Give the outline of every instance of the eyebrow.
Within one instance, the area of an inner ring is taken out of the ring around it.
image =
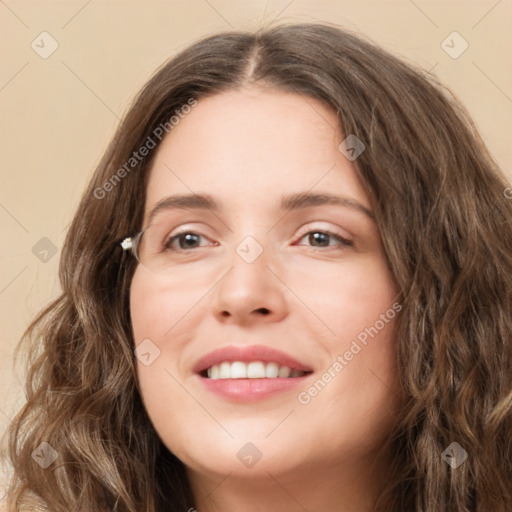
[[[332,205],[350,208],[361,213],[374,220],[375,216],[373,212],[356,200],[349,198],[328,193],[322,193],[300,192],[286,195],[282,197],[280,206],[281,210],[297,210],[309,207],[325,205]],[[161,212],[173,209],[183,209],[210,210],[217,213],[220,209],[219,203],[209,194],[179,194],[166,197],[157,202],[149,214],[148,225]]]

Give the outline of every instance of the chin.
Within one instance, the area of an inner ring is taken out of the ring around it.
[[[281,474],[290,471],[296,471],[297,467],[302,467],[307,459],[299,439],[288,437],[289,443],[284,446],[282,437],[278,436],[272,439],[273,434],[266,438],[262,435],[258,436],[245,435],[241,432],[232,438],[226,433],[211,436],[198,434],[200,441],[192,444],[187,443],[185,449],[181,446],[172,446],[166,445],[189,469],[197,472],[224,475],[230,473],[242,477],[263,477],[268,478],[268,473],[275,474]]]

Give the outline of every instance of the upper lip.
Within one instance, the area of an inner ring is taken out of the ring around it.
[[[231,345],[213,351],[200,358],[195,364],[193,368],[193,373],[201,373],[211,367],[226,361],[231,362],[239,361],[244,362],[260,361],[265,362],[275,362],[282,366],[286,366],[290,368],[306,372],[312,372],[312,368],[302,363],[286,353],[270,347],[261,345],[256,345],[240,347]]]

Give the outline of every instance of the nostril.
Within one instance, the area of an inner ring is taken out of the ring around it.
[[[266,308],[259,308],[253,311],[260,313],[264,315],[266,315],[270,314],[270,310]],[[232,316],[230,312],[225,310],[220,313],[222,317],[228,317]]]

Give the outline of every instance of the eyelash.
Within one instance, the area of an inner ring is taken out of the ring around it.
[[[182,237],[188,234],[198,235],[199,237],[208,238],[203,235],[192,231],[184,231],[174,235],[167,240],[164,245],[164,249],[169,251],[176,252],[187,252],[204,246],[197,247],[188,249],[177,249],[172,247],[172,244],[181,237]],[[301,240],[308,235],[315,233],[320,233],[329,236],[338,240],[342,246],[347,247],[353,246],[352,242],[344,238],[339,235],[328,230],[314,229],[306,232],[297,239]],[[309,246],[318,249],[332,249],[334,246],[329,245],[325,247],[321,247]]]

